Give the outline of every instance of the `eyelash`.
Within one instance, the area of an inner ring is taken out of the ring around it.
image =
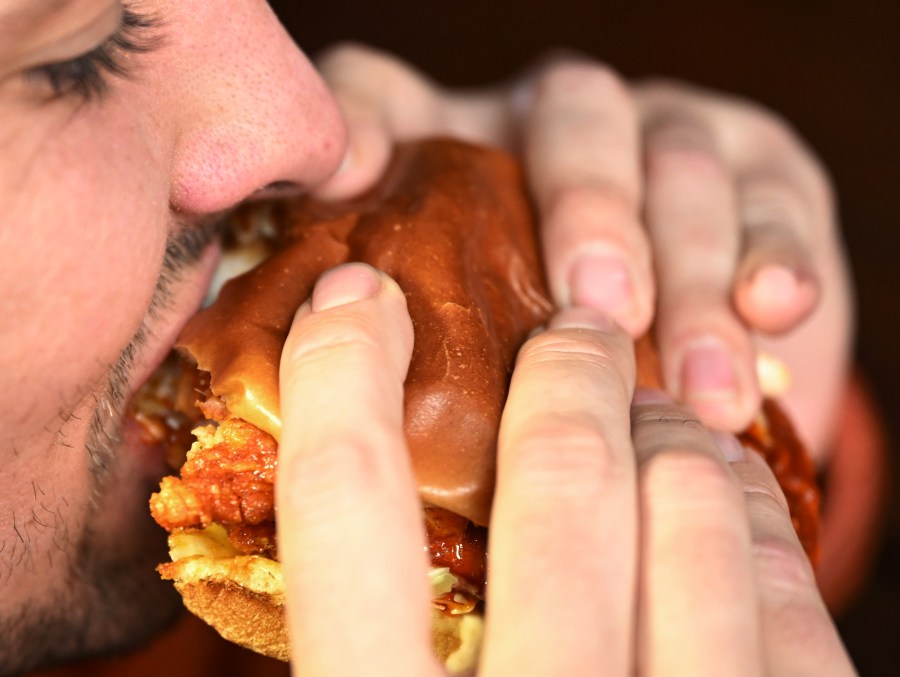
[[[158,40],[147,32],[159,24],[155,18],[138,12],[126,6],[123,9],[121,23],[116,32],[91,51],[69,60],[46,64],[29,69],[26,73],[27,78],[41,81],[50,87],[54,99],[75,96],[84,101],[102,98],[109,88],[109,75],[127,79],[130,74],[122,56],[128,54],[146,54],[156,47]]]

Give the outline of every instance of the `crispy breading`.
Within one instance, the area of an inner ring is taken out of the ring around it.
[[[274,521],[274,486],[277,461],[277,444],[271,436],[241,419],[230,417],[215,425],[202,426],[193,432],[198,437],[188,454],[179,478],[165,477],[161,484],[160,491],[151,497],[150,504],[154,519],[168,531],[177,528],[206,527],[214,522],[226,525],[255,525]]]

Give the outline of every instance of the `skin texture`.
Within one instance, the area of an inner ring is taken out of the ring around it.
[[[497,492],[492,518],[486,635],[479,675],[588,675],[852,675],[853,670],[815,586],[812,572],[791,527],[783,495],[765,463],[745,454],[731,435],[710,433],[693,414],[659,391],[641,391],[633,398],[635,371],[630,338],[603,314],[584,308],[561,311],[520,353],[500,431]],[[282,406],[304,410],[309,424],[284,430],[276,493],[282,511],[278,524],[294,649],[302,654],[304,674],[440,675],[428,648],[424,548],[401,428],[402,384],[411,351],[411,326],[402,292],[388,277],[361,264],[348,264],[328,272],[297,315],[282,357]],[[358,577],[360,557],[383,574],[364,578],[365,600],[379,608],[378,621],[367,625],[359,613],[360,590],[346,582]],[[336,649],[331,640],[333,627],[351,627]],[[356,412],[351,430],[341,414],[349,408]],[[327,372],[331,388],[315,386]],[[631,425],[622,413],[631,406]]]
[[[319,64],[333,95],[260,0],[143,0],[132,7],[159,21],[141,35],[156,46],[146,54],[121,54],[129,78],[110,77],[102,97],[54,96],[36,67],[77,57],[103,43],[121,22],[119,2],[4,0],[0,4],[0,281],[0,455],[0,674],[136,644],[164,624],[180,603],[152,569],[164,556],[164,540],[147,515],[146,498],[165,468],[132,441],[120,418],[124,402],[155,367],[202,298],[217,255],[210,233],[223,212],[244,199],[307,189],[338,197],[360,190],[378,175],[394,139],[445,132],[516,148],[524,154],[542,217],[549,277],[557,300],[604,310],[634,335],[649,326],[657,296],[663,303],[658,332],[672,381],[710,423],[735,428],[756,398],[749,327],[786,332],[812,312],[816,333],[834,338],[824,346],[811,329],[793,334],[800,349],[814,339],[836,391],[849,339],[847,293],[830,211],[830,193],[817,165],[785,127],[755,107],[670,85],[626,86],[610,68],[573,57],[550,59],[511,82],[480,92],[447,92],[392,57],[351,45],[333,51]],[[351,431],[285,429],[289,452],[279,490],[286,521],[323,548],[286,548],[287,570],[311,572],[291,579],[291,594],[308,601],[303,586],[327,583],[328,567],[366,544],[349,537],[330,543],[329,533],[363,534],[374,525],[408,540],[385,549],[379,594],[406,601],[390,612],[423,643],[380,652],[386,670],[424,674],[433,669],[424,644],[417,534],[411,509],[416,502],[397,436],[396,392],[408,355],[402,296],[384,279],[374,286],[367,289],[388,289],[351,324],[317,324],[288,350],[285,400],[304,408],[291,394],[298,383],[360,410]],[[500,535],[522,522],[523,488],[543,481],[548,504],[578,466],[597,467],[602,486],[585,486],[583,499],[614,486],[620,507],[641,496],[625,435],[630,383],[628,342],[604,320],[606,339],[550,356],[566,376],[588,381],[585,404],[611,388],[618,398],[587,420],[585,437],[601,458],[586,461],[580,427],[558,429],[551,418],[544,430],[522,430],[521,413],[556,373],[526,370],[504,434],[509,440],[537,433],[539,445],[511,442],[500,450],[510,470],[501,487]],[[650,250],[685,246],[656,236],[698,204],[673,204],[663,187],[686,164],[692,181],[715,179],[727,235],[697,255],[717,257],[713,301],[700,307],[695,275]],[[685,345],[709,335],[724,344],[738,374],[738,394],[709,408],[677,380]],[[746,238],[739,201],[728,196],[761,166],[778,186],[799,173],[809,179],[790,220],[773,218]],[[295,605],[307,614],[290,619],[311,674],[326,674],[355,652],[315,638],[320,619],[348,623],[337,597],[313,596],[329,608]],[[629,663],[635,639],[604,625],[595,610],[609,604],[627,614],[634,585],[603,591],[586,613],[585,625],[611,645],[618,668]],[[608,528],[622,539],[621,558],[604,564],[636,582],[644,573],[638,565],[638,514],[604,527],[597,507],[569,529]],[[837,655],[841,650],[810,586],[801,577],[797,595],[761,597],[780,617],[810,613],[824,630],[815,638]],[[665,147],[667,110],[701,130],[694,150],[657,164],[655,148]],[[795,272],[805,282],[774,305],[755,285],[772,266]],[[490,619],[488,665],[500,673],[518,650],[503,621]],[[816,441],[826,428],[832,392],[820,384],[824,397],[810,402],[801,422]],[[325,317],[349,282],[339,276],[302,315]],[[552,540],[563,519],[562,507],[536,526],[536,538]],[[576,578],[556,581],[567,596],[577,580],[595,580],[596,570],[571,564]],[[496,556],[512,568],[518,544],[500,537]],[[752,133],[760,127],[778,130],[776,145],[760,147]],[[521,360],[529,365],[554,343],[544,336]],[[362,649],[380,641],[378,622],[359,637]],[[371,470],[383,475],[391,493],[361,480]],[[746,531],[747,513],[729,512],[730,528]],[[689,327],[667,308],[695,307]],[[352,434],[369,428],[380,432],[363,448]],[[516,616],[509,600],[497,602],[497,619]],[[759,154],[752,163],[737,150],[745,139]],[[340,371],[362,349],[361,370]],[[760,629],[760,637],[780,638],[780,625]],[[572,657],[586,665],[601,654],[593,650]],[[292,467],[311,461],[318,464],[314,476]],[[313,387],[324,379],[337,385],[332,393]],[[542,665],[552,674],[569,674],[567,666]],[[579,404],[555,392],[562,410]],[[774,509],[773,524],[784,526],[783,510]],[[322,356],[312,374],[305,356]],[[547,454],[557,438],[565,454]],[[540,571],[554,571],[554,563],[537,561]]]

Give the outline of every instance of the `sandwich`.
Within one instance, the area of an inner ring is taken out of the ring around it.
[[[173,581],[188,608],[230,640],[283,661],[290,659],[275,525],[274,488],[281,420],[278,398],[279,359],[293,316],[323,271],[347,261],[363,261],[391,275],[405,292],[416,338],[405,388],[404,423],[411,463],[421,496],[423,524],[431,556],[433,647],[450,672],[466,672],[476,665],[483,624],[488,534],[498,428],[516,353],[531,331],[545,322],[552,310],[542,270],[532,209],[518,162],[504,152],[444,138],[399,145],[382,180],[362,197],[338,204],[300,198],[246,206],[234,215],[231,236],[237,256],[252,259],[252,268],[222,285],[216,300],[191,320],[180,335],[175,352],[137,397],[132,413],[150,441],[168,446],[180,476],[165,477],[149,503],[154,519],[168,531],[171,561],[158,566],[161,577]],[[784,413],[768,400],[741,441],[767,457],[789,499],[795,525],[808,553],[815,557],[818,502],[813,467]],[[644,338],[637,345],[642,385],[659,385],[652,341]]]

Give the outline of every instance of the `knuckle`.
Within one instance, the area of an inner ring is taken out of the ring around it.
[[[765,154],[806,154],[799,135],[789,122],[776,112],[755,102],[741,100],[736,111],[738,126],[743,128],[747,135],[747,141],[755,148]]]
[[[698,96],[698,90],[696,86],[676,79],[663,76],[648,76],[635,81],[634,89],[642,99],[658,102],[664,101],[666,102],[691,100]]]
[[[666,178],[670,176],[685,177],[709,183],[726,183],[730,181],[730,174],[707,137],[692,126],[676,122],[660,124],[648,138],[648,151],[646,164],[648,175],[653,178]]]
[[[559,329],[545,332],[528,340],[520,351],[518,361],[519,366],[526,364],[537,365],[551,363],[576,366],[580,369],[588,369],[603,382],[621,383],[625,387],[625,366],[633,362],[624,354],[620,355],[613,346],[603,341],[594,333],[586,330],[570,329]]]
[[[815,578],[810,564],[799,543],[774,536],[755,539],[752,545],[754,561],[761,581],[773,589],[792,594],[809,590],[815,586]]]
[[[616,224],[636,222],[638,195],[624,186],[610,181],[594,180],[588,185],[566,185],[559,188],[552,194],[548,207],[548,218],[567,223],[580,223],[578,222]],[[634,228],[633,232],[640,232],[639,228]],[[612,232],[618,232],[622,229],[616,228]]]
[[[805,161],[804,181],[809,195],[811,212],[819,218],[814,219],[814,225],[818,223],[834,231],[838,230],[834,227],[835,195],[834,179],[821,161],[815,156],[808,154]]]
[[[830,201],[833,194],[833,183],[823,163],[791,124],[777,113],[755,104],[749,106],[745,126],[749,144],[760,154],[773,158],[780,158],[784,162],[794,166],[810,189],[816,192],[818,197]]]
[[[316,64],[320,71],[328,73],[338,70],[352,70],[360,65],[383,59],[384,55],[378,51],[361,43],[350,41],[342,41],[327,48],[317,57]]]
[[[745,226],[752,229],[757,240],[765,241],[764,238],[780,240],[787,236],[804,231],[809,219],[810,211],[799,189],[794,184],[777,178],[756,180],[745,187],[742,194],[741,218]]]
[[[350,359],[356,359],[381,352],[381,338],[377,330],[360,315],[349,313],[340,314],[330,313],[324,322],[321,317],[312,317],[286,344],[281,358],[282,368],[294,371],[315,365],[345,362]]]
[[[557,59],[543,67],[535,78],[535,90],[538,96],[550,96],[588,93],[592,96],[600,96],[612,103],[633,107],[633,100],[628,86],[619,74],[608,65],[583,59]]]
[[[682,508],[693,512],[706,513],[720,509],[723,504],[730,505],[737,504],[740,496],[733,479],[724,463],[711,455],[688,450],[687,441],[676,429],[676,435],[666,435],[669,439],[681,437],[679,445],[665,450],[650,457],[643,467],[644,486],[648,492],[663,491],[670,495],[672,487],[678,488],[677,495]],[[683,425],[677,425],[678,429],[684,429]]]
[[[829,227],[833,222],[832,216],[835,210],[835,192],[832,178],[822,162],[787,125],[776,120],[764,119],[756,123],[751,142],[767,162],[780,169],[779,175],[767,183],[763,182],[761,191],[765,200],[756,200],[763,204],[763,216],[771,216],[768,212],[780,210],[793,219],[790,223],[812,229],[819,227]],[[754,195],[750,193],[751,205]]]
[[[512,471],[521,483],[527,485],[531,497],[554,501],[563,500],[590,505],[603,493],[603,487],[619,485],[630,473],[627,455],[615,453],[614,447],[603,433],[590,421],[576,417],[553,416],[534,421],[520,432],[512,457]]]
[[[788,503],[783,492],[777,484],[777,480],[771,475],[771,480],[774,484],[769,483],[761,479],[743,479],[743,491],[748,502],[763,511],[781,515],[783,519],[790,520]]]

